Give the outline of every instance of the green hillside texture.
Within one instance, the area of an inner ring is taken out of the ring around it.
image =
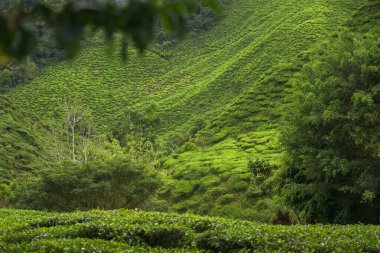
[[[167,147],[174,147],[174,151],[163,152],[160,159],[161,165],[160,172],[166,182],[159,192],[158,209],[264,221],[269,221],[274,211],[280,203],[272,194],[271,184],[275,177],[271,177],[263,182],[254,181],[248,166],[249,160],[264,159],[274,166],[280,165],[282,151],[278,142],[279,129],[284,98],[287,92],[291,92],[288,82],[307,59],[307,49],[345,23],[366,0],[232,0],[227,6],[218,24],[206,32],[186,38],[171,50],[167,50],[157,45],[142,54],[131,48],[127,62],[123,62],[116,51],[109,53],[107,47],[87,48],[75,59],[48,67],[32,81],[8,90],[0,102],[13,104],[11,108],[5,104],[4,109],[17,110],[17,114],[1,111],[0,118],[8,118],[14,132],[10,138],[3,120],[0,124],[2,136],[6,136],[9,143],[22,143],[17,152],[1,142],[1,154],[14,155],[21,151],[25,164],[14,167],[24,169],[33,168],[33,164],[28,162],[28,156],[38,157],[43,143],[49,143],[49,134],[28,121],[40,122],[59,121],[62,117],[65,103],[77,104],[90,111],[99,134],[108,134],[112,125],[126,107],[139,109],[153,104],[157,106],[161,124],[157,132],[160,142]],[[21,162],[1,156],[0,168],[6,170]]]
[[[49,144],[49,138],[43,135],[41,126],[37,126],[35,122],[24,112],[18,107],[13,105],[9,99],[3,96],[0,96],[0,131],[1,135],[0,142],[0,172],[2,176],[0,180],[0,184],[8,183],[17,176],[21,177],[34,171],[34,165],[39,162],[43,162],[39,157],[45,153],[43,147]]]

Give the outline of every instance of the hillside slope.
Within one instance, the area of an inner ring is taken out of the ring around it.
[[[198,213],[230,216],[250,219],[255,218],[266,220],[271,214],[263,213],[261,209],[269,209],[276,204],[265,196],[269,193],[257,188],[247,167],[249,159],[264,158],[272,164],[277,164],[281,151],[276,138],[287,81],[303,64],[303,51],[345,22],[365,0],[258,0],[254,1],[234,0],[229,4],[224,17],[219,24],[208,32],[185,40],[172,50],[159,53],[155,50],[147,51],[143,57],[131,49],[127,63],[122,63],[116,53],[107,56],[105,48],[86,49],[76,60],[49,67],[31,82],[10,90],[6,95],[13,103],[29,113],[35,119],[46,121],[60,118],[64,111],[63,103],[73,103],[86,108],[93,116],[99,132],[108,133],[111,125],[125,107],[141,108],[150,104],[157,104],[161,125],[157,132],[161,141],[175,148],[176,154],[162,158],[162,173],[167,176],[166,186],[161,190],[161,197],[176,211],[191,210]]]
[[[39,163],[39,166],[43,161],[38,158],[47,153],[45,151],[46,145],[49,145],[49,137],[43,135],[41,126],[37,124],[29,117],[27,113],[16,106],[13,105],[10,100],[3,96],[0,96],[0,174],[1,172],[0,184],[4,183],[9,184],[9,182],[13,180],[15,176],[22,176],[27,173],[33,172]]]

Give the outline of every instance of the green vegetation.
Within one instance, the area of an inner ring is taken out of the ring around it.
[[[201,217],[187,214],[183,215],[176,214],[120,210],[106,212],[97,210],[88,212],[62,213],[52,213],[31,211],[9,210],[0,210],[0,251],[6,252],[128,252],[262,252],[378,252],[380,248],[380,228],[376,226],[363,225],[345,226],[330,225],[326,226],[317,225],[311,226],[286,226],[258,225],[250,222],[215,218]]]
[[[19,6],[15,6],[12,11],[4,14],[0,8],[0,29],[2,33],[0,40],[0,63],[5,64],[9,62],[10,57],[21,59],[31,54],[35,49],[37,43],[36,34],[31,31],[28,26],[31,22],[37,20],[53,28],[55,41],[69,56],[73,56],[81,45],[87,27],[94,31],[101,30],[104,34],[106,40],[111,42],[115,33],[121,33],[123,38],[121,45],[121,56],[126,59],[128,46],[131,41],[139,50],[144,50],[153,38],[155,24],[158,19],[167,30],[179,36],[185,32],[185,14],[194,12],[201,6],[212,8],[215,12],[220,8],[215,0],[207,0],[175,1],[171,0],[161,1],[147,1],[131,0],[126,2],[106,1],[89,1],[80,3],[73,1],[60,0],[52,5],[42,1],[32,0],[30,1],[19,1]],[[10,6],[5,4],[1,8],[6,9]],[[62,4],[62,8],[56,7]]]
[[[372,20],[373,15],[366,15],[367,22],[372,22],[370,27],[362,25],[364,20],[350,22],[350,26],[334,35],[331,39],[319,44],[311,54],[311,61],[304,66],[294,81],[294,88],[289,98],[291,102],[288,110],[286,128],[283,137],[283,142],[287,152],[283,175],[285,187],[285,199],[309,222],[354,223],[358,221],[368,223],[379,223],[380,205],[380,85],[380,20]],[[364,16],[363,12],[367,14],[369,9],[380,11],[380,3],[372,0],[371,3],[360,10],[356,16]]]
[[[179,37],[186,32],[192,35],[208,30],[218,22],[219,17],[213,10],[218,10],[227,3],[223,0],[214,1],[208,0],[198,4],[198,0],[186,1],[166,1],[161,5],[157,2],[152,1],[143,3],[139,1],[132,1],[125,7],[121,1],[95,0],[85,0],[89,5],[76,5],[75,1],[63,0],[48,1],[44,0],[23,0],[11,2],[7,0],[0,3],[0,29],[3,35],[0,41],[0,91],[21,82],[30,80],[39,73],[38,69],[64,59],[68,55],[75,54],[79,47],[87,48],[101,44],[105,41],[112,41],[113,34],[117,30],[115,26],[130,26],[129,28],[123,27],[125,37],[121,46],[121,53],[125,59],[127,52],[127,47],[130,42],[135,41],[134,45],[142,49],[153,39],[161,46],[169,48],[176,44]],[[134,16],[129,20],[119,20],[124,16]],[[93,27],[101,28],[102,32],[94,33]],[[22,61],[13,60],[10,56],[18,58],[27,58]],[[149,15],[160,16],[162,20],[158,17],[154,18]],[[147,15],[140,15],[141,12]]]
[[[1,135],[0,142],[0,148],[1,152],[0,161],[1,184],[5,183],[9,184],[16,176],[21,177],[36,170],[36,164],[43,164],[43,161],[39,158],[45,155],[44,147],[48,146],[49,140],[48,136],[43,136],[41,126],[39,126],[24,112],[12,104],[10,100],[3,96],[0,96],[0,131]]]
[[[75,163],[65,163],[48,171],[44,171],[39,179],[26,182],[24,181],[15,189],[16,207],[42,210],[73,211],[78,209],[83,210],[88,210],[96,208],[108,209],[127,208],[135,208],[144,204],[152,193],[159,187],[159,181],[156,175],[140,165],[136,165],[124,158],[115,157],[111,160],[103,161],[99,159],[82,165]]]
[[[158,23],[153,23],[159,31],[155,42],[146,51],[130,48],[127,61],[121,61],[120,53],[98,43],[99,32],[89,39],[90,47],[80,53],[77,58],[47,66],[32,80],[15,86],[15,74],[29,68],[24,74],[31,78],[38,72],[32,59],[25,62],[30,68],[13,64],[0,72],[0,85],[4,95],[0,97],[0,169],[3,176],[0,182],[0,207],[58,211],[93,210],[88,212],[54,213],[0,209],[0,251],[11,252],[99,252],[103,251],[202,252],[277,252],[380,252],[380,234],[378,226],[299,225],[289,226],[256,224],[251,221],[276,224],[331,223],[349,224],[359,222],[376,224],[380,222],[379,152],[380,148],[379,49],[380,5],[378,1],[354,0],[315,1],[309,0],[258,1],[235,0],[225,3],[226,14],[219,20],[202,8],[197,9],[198,15],[189,20],[192,32],[181,42],[162,34]],[[100,211],[118,208],[136,208],[159,211],[163,213],[122,210]],[[114,41],[125,46],[125,39],[117,34]],[[199,217],[192,214],[210,215],[236,219]],[[79,47],[78,40],[67,46],[72,49]],[[151,37],[141,43],[139,48],[145,48]],[[50,59],[49,52],[39,59]],[[90,17],[83,25],[93,21]],[[174,211],[187,214],[170,214]]]
[[[380,252],[380,215],[380,2],[376,0],[222,0],[225,15],[218,17],[206,8],[214,1],[198,1],[196,8],[185,7],[196,15],[183,19],[184,1],[130,1],[126,6],[107,3],[96,8],[64,6],[64,0],[54,2],[46,1],[50,7],[37,7],[30,15],[45,9],[43,16],[58,30],[49,30],[40,19],[32,18],[28,26],[40,40],[33,55],[21,64],[13,62],[0,70],[0,181],[0,252]],[[8,35],[21,33],[28,22],[15,23],[16,29],[0,17],[0,27],[6,25],[11,31],[0,38],[0,62],[8,60],[9,55],[29,54],[31,48],[19,48],[25,41]],[[67,28],[68,35],[57,42],[71,54],[79,47],[89,45],[74,58],[52,64],[49,60],[60,60],[62,50],[52,42],[55,33]],[[97,31],[85,40],[83,36],[91,24],[103,29],[108,40],[114,34],[114,41],[106,46],[100,43],[103,33]],[[181,42],[163,32],[165,27],[181,31],[186,20],[189,32]],[[118,21],[130,17],[130,22],[109,25],[113,14]],[[138,48],[128,47],[125,34],[131,35]],[[99,12],[106,6],[109,17],[99,21]],[[164,11],[162,24],[151,18]],[[21,13],[16,11],[7,13],[9,19]],[[146,14],[128,16],[123,12]],[[9,8],[6,0],[0,8]],[[146,47],[152,40],[155,31],[155,42]],[[122,55],[113,48],[122,48]],[[41,210],[17,210],[13,208]]]
[[[138,50],[130,49],[127,62],[120,61],[118,52],[107,53],[108,48],[98,46],[86,49],[73,60],[47,67],[32,81],[7,90],[6,97],[34,120],[41,122],[46,142],[44,149],[46,153],[37,164],[32,160],[27,164],[31,169],[33,177],[38,177],[44,169],[47,160],[50,168],[61,168],[62,160],[77,160],[83,164],[82,143],[88,143],[92,154],[89,159],[94,159],[113,143],[119,150],[136,163],[158,171],[163,181],[163,185],[154,196],[155,200],[151,207],[155,209],[213,215],[270,222],[279,208],[285,204],[279,195],[283,149],[278,140],[286,94],[293,92],[289,82],[308,60],[309,54],[304,52],[342,26],[365,1],[336,0],[332,1],[249,1],[237,0],[227,3],[224,17],[205,33],[189,35],[183,41],[169,45],[165,42],[152,45],[142,56]],[[66,131],[71,121],[66,119],[77,108],[81,108],[91,124],[92,136],[86,136],[86,131]],[[252,168],[250,162],[265,161],[265,168],[270,168],[270,172],[259,175]],[[75,141],[66,141],[66,135],[75,136]],[[364,21],[363,15],[358,15],[352,19]],[[3,171],[12,171],[11,165],[5,165]],[[58,145],[60,152],[55,151]]]

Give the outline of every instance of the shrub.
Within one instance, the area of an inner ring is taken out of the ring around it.
[[[140,231],[139,235],[143,240],[146,243],[151,246],[155,247],[160,246],[158,247],[171,248],[177,248],[182,246],[187,243],[186,242],[186,231],[180,228],[164,227],[154,227],[148,230],[146,230]]]
[[[187,142],[182,146],[180,151],[183,152],[196,150],[197,148],[197,146],[192,142]]]
[[[288,210],[281,208],[279,208],[273,218],[271,223],[277,225],[289,225],[293,224],[292,218],[290,213]]]
[[[10,200],[13,195],[11,190],[9,186],[5,184],[0,184],[0,207],[8,207],[10,202]]]
[[[55,213],[2,209],[0,209],[0,252],[122,252],[245,252],[353,252],[379,252],[380,248],[379,236],[380,232],[380,227],[364,225],[347,226],[331,225],[327,226],[317,225],[278,226],[274,225],[259,225],[246,221],[207,217],[203,217],[186,214],[182,215],[169,213],[147,212],[128,210],[98,211],[67,213]],[[37,223],[44,226],[36,226]]]
[[[266,160],[262,159],[258,159],[252,160],[251,158],[248,163],[248,168],[252,173],[255,177],[267,177],[271,174],[274,169],[277,169],[277,167],[273,165],[272,165]]]
[[[17,207],[25,208],[67,211],[79,209],[86,210],[96,208],[107,209],[122,208],[134,208],[142,205],[148,198],[159,186],[160,182],[156,174],[139,165],[133,163],[123,158],[115,158],[112,160],[90,162],[84,165],[69,163],[63,164],[57,169],[45,171],[40,179],[26,182],[20,180],[15,189],[15,203]]]
[[[0,88],[2,87],[11,86],[11,72],[7,69],[3,70],[0,70]]]

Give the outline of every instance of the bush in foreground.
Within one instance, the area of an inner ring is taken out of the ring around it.
[[[341,226],[333,225],[284,226],[260,225],[245,221],[175,214],[126,210],[77,212],[73,213],[55,213],[2,209],[0,213],[0,252],[7,252],[169,252],[380,252],[380,227],[368,225]]]

